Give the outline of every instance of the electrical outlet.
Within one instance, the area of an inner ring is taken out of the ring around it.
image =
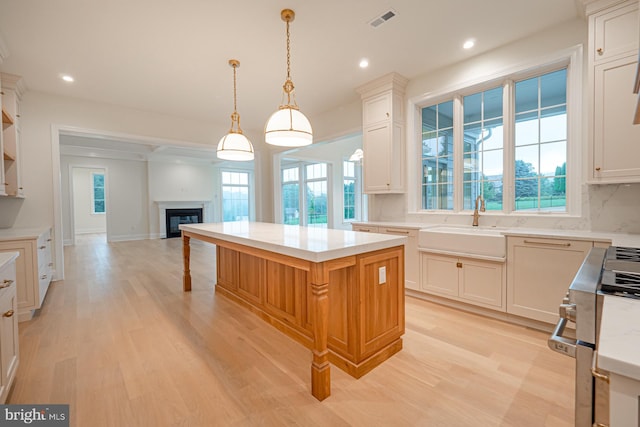
[[[383,284],[386,283],[386,267],[382,266],[384,267],[379,267],[379,284]]]

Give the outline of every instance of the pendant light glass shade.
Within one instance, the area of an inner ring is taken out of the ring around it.
[[[222,137],[217,148],[217,157],[222,160],[243,161],[249,161],[254,159],[254,151],[251,142],[241,133],[236,133],[230,132],[230,133]]]
[[[313,143],[312,129],[309,120],[298,110],[291,108],[284,108],[275,112],[269,119],[265,128],[265,138],[266,142],[273,145],[289,147],[296,147],[309,145]]]
[[[293,21],[295,17],[295,13],[289,9],[285,9],[281,11],[281,19],[286,22],[287,60],[287,75],[286,80],[283,86],[283,102],[280,106],[278,111],[272,114],[265,126],[265,140],[268,144],[287,147],[299,147],[312,144],[313,140],[312,128],[310,123],[304,114],[300,112],[297,104],[295,100],[295,88],[290,76],[290,42],[289,23]],[[286,95],[286,104],[284,101]]]
[[[234,111],[231,116],[232,123],[229,133],[221,138],[217,147],[217,157],[222,160],[241,161],[250,161],[254,159],[254,150],[252,145],[248,138],[244,136],[240,127],[240,116],[237,112],[236,103],[236,70],[240,64],[238,60],[230,59],[229,64],[234,70]]]

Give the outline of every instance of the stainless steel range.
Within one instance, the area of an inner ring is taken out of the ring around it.
[[[560,319],[548,343],[552,350],[565,354],[576,359],[575,396],[575,427],[607,426],[609,421],[608,400],[608,377],[597,370],[597,349],[602,313],[603,294],[608,294],[632,298],[640,298],[640,248],[612,246],[607,249],[603,248],[592,248],[575,277],[559,309]],[[575,339],[566,337],[565,330],[568,322],[575,322]]]

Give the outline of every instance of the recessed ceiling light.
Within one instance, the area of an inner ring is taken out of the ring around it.
[[[64,81],[69,83],[74,82],[74,78],[72,76],[68,75],[62,75],[61,77]]]
[[[360,68],[367,68],[369,66],[369,62],[368,59],[364,58],[360,60],[359,64]]]
[[[473,39],[469,39],[464,42],[463,47],[465,49],[471,49],[475,44],[475,40]]]

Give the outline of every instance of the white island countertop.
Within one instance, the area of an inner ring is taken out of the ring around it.
[[[182,224],[178,227],[182,230],[209,237],[282,254],[314,262],[320,262],[402,245],[407,242],[407,238],[403,236],[353,232],[353,231],[279,224],[255,222],[227,222],[223,223]]]
[[[598,350],[598,366],[604,370],[640,381],[640,300],[616,296],[605,295],[604,299]]]

